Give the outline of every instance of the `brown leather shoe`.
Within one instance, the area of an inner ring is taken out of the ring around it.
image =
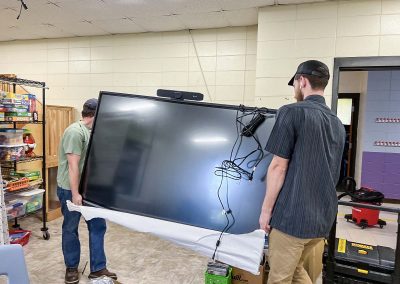
[[[77,268],[67,268],[66,270],[65,279],[65,283],[68,284],[75,284],[79,283],[79,273]]]
[[[88,277],[89,279],[93,279],[98,278],[104,276],[108,277],[114,280],[117,280],[117,276],[116,274],[109,271],[107,270],[109,269],[105,268],[101,270],[96,272],[91,272]]]

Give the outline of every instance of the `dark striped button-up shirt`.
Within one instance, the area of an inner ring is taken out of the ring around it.
[[[287,234],[300,238],[315,238],[324,237],[328,235],[337,213],[337,203],[336,186],[339,176],[345,138],[345,129],[338,117],[326,106],[324,97],[317,95],[307,96],[304,101],[284,106],[279,109],[277,119],[266,147],[267,151],[280,157],[290,160],[285,180],[283,186],[275,204],[270,224],[272,228],[275,228]]]

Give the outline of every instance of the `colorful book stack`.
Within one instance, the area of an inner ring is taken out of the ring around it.
[[[33,113],[36,112],[36,99],[35,95],[29,94],[15,94],[15,93],[0,91],[0,121],[24,121],[28,122],[33,121]]]

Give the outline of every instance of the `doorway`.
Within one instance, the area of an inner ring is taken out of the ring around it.
[[[348,138],[349,147],[344,155],[343,169],[341,175],[345,173],[352,173],[355,165],[355,177],[358,185],[372,188],[384,193],[386,200],[400,200],[400,175],[392,170],[400,167],[400,149],[394,146],[399,140],[397,124],[378,124],[381,118],[393,118],[400,117],[399,105],[400,87],[400,57],[369,57],[335,58],[333,72],[332,111],[340,111],[339,104],[344,102],[339,101],[346,92],[340,89],[341,73],[367,72],[367,85],[365,94],[361,92],[358,127],[358,137],[355,141],[352,132],[356,129],[354,125],[345,131],[350,134]],[[380,145],[378,141],[392,141],[387,145]]]
[[[357,148],[357,135],[359,115],[360,101],[360,93],[339,93],[338,96],[337,115],[341,120],[345,128],[346,132],[346,136],[345,147],[342,161],[339,183],[340,185],[344,177],[354,177],[355,173],[356,158]]]

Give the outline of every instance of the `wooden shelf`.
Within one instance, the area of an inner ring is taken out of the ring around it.
[[[0,124],[15,124],[13,123],[18,124],[43,124],[43,121],[0,121]]]

